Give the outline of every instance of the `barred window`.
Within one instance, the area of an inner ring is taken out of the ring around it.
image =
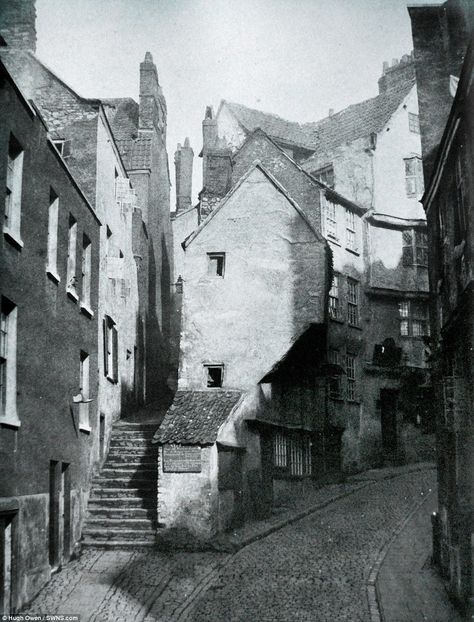
[[[273,464],[283,474],[294,476],[300,476],[311,475],[312,471],[311,448],[311,437],[307,432],[276,432],[273,438]]]
[[[399,303],[400,331],[400,335],[406,337],[422,337],[430,334],[430,330],[428,318],[428,312],[426,304],[424,303],[408,301],[403,301]]]
[[[359,326],[359,284],[355,279],[349,278],[347,279],[348,297],[347,307],[348,315],[348,323],[353,326]]]
[[[346,354],[346,363],[347,385],[347,399],[352,401],[356,399],[356,357],[351,354]]]
[[[333,280],[331,288],[329,292],[329,314],[332,319],[340,319],[340,302],[339,293],[340,275],[335,273],[333,276]]]

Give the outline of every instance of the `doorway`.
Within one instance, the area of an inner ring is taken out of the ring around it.
[[[49,559],[52,569],[58,569],[61,565],[63,561],[67,561],[70,557],[71,551],[71,498],[69,464],[56,461],[50,461],[50,501],[49,524]]]
[[[13,590],[13,535],[15,514],[2,514],[0,517],[0,614],[4,615],[8,615],[12,613]]]
[[[395,389],[381,389],[380,394],[381,423],[382,445],[384,456],[390,459],[394,458],[398,448],[397,419],[397,407],[398,391]]]

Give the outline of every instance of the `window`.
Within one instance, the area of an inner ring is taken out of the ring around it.
[[[224,365],[206,365],[204,366],[206,378],[206,386],[209,388],[217,388],[222,387],[223,383],[223,379]]]
[[[424,187],[422,165],[421,157],[416,156],[414,157],[404,159],[405,167],[406,193],[408,197],[416,197],[422,194]]]
[[[59,153],[64,159],[68,158],[71,154],[71,142],[70,140],[60,139],[56,139],[52,141],[56,149]]]
[[[88,309],[90,309],[91,299],[90,301],[91,289],[91,243],[88,237],[84,233],[83,238],[82,261],[82,305]]]
[[[402,265],[405,267],[415,266],[426,267],[428,266],[428,252],[427,235],[425,231],[419,230],[405,230],[402,234]]]
[[[18,242],[20,242],[21,204],[23,164],[23,158],[24,152],[17,140],[11,134],[9,143],[7,163],[6,189],[4,222],[4,231],[9,234]]]
[[[82,396],[82,400],[79,404],[79,429],[90,431],[89,412],[89,404],[90,378],[90,358],[87,352],[81,351],[80,356],[80,392]]]
[[[408,116],[409,130],[414,133],[420,134],[420,131],[419,118],[418,114],[408,112]]]
[[[225,265],[225,253],[208,253],[208,274],[211,276],[220,277],[224,277]]]
[[[18,426],[19,424],[16,407],[16,371],[17,341],[17,308],[11,301],[2,296],[1,301],[0,326],[0,423],[5,423]]]
[[[324,193],[321,194],[322,200],[322,206],[324,215],[325,225],[325,233],[327,237],[337,240],[338,239],[337,232],[336,205],[327,199]]]
[[[346,210],[346,247],[354,252],[358,250],[357,244],[356,233],[356,220],[355,213],[347,209]]]
[[[111,381],[117,383],[118,381],[118,335],[115,323],[109,316],[105,316],[103,323],[104,359],[104,375]]]
[[[342,379],[341,374],[337,374],[329,378],[329,394],[332,399],[342,399]],[[330,350],[328,356],[329,363],[333,365],[340,366],[341,364],[341,358],[339,350]]]
[[[359,283],[355,280],[351,278],[347,278],[348,296],[347,308],[348,312],[348,321],[349,325],[355,326],[359,326]]]
[[[329,292],[329,316],[333,319],[340,319],[340,306],[339,293],[340,275],[335,273],[334,272],[333,279],[331,288]]]
[[[399,303],[400,331],[400,336],[407,337],[421,337],[429,335],[430,331],[427,308],[426,304],[412,301],[403,301]]]
[[[310,174],[314,177],[319,181],[323,183],[330,188],[334,189],[335,185],[334,174],[334,170],[332,165],[328,165],[315,171]]]
[[[356,398],[356,357],[351,354],[346,354],[346,363],[347,385],[347,399],[353,402]]]
[[[76,286],[77,288],[76,265],[76,257],[77,235],[77,223],[74,217],[70,214],[69,219],[68,242],[67,271],[67,279],[66,288],[69,293],[73,295],[73,297],[77,299]]]
[[[311,446],[311,438],[308,433],[300,432],[295,432],[290,433],[286,432],[275,432],[273,439],[273,463],[277,470],[276,474],[287,475],[298,477],[311,475],[312,471]]]
[[[57,272],[58,233],[58,225],[59,199],[52,188],[50,190],[50,199],[48,215],[48,231],[47,254],[47,272],[54,277],[56,281],[60,281]]]

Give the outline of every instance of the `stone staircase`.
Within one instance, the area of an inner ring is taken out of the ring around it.
[[[136,423],[120,421],[114,427],[112,431],[108,456],[99,474],[93,479],[88,508],[88,514],[83,531],[82,545],[109,548],[131,548],[154,545],[156,538],[157,516],[157,446],[151,443],[153,435],[158,426],[154,423]]]

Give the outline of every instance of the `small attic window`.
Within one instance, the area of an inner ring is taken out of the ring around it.
[[[204,365],[204,367],[206,378],[206,386],[209,388],[217,388],[222,387],[223,377],[224,365],[220,364],[221,365]]]
[[[220,277],[224,277],[225,263],[225,253],[208,253],[208,274],[211,276]]]

